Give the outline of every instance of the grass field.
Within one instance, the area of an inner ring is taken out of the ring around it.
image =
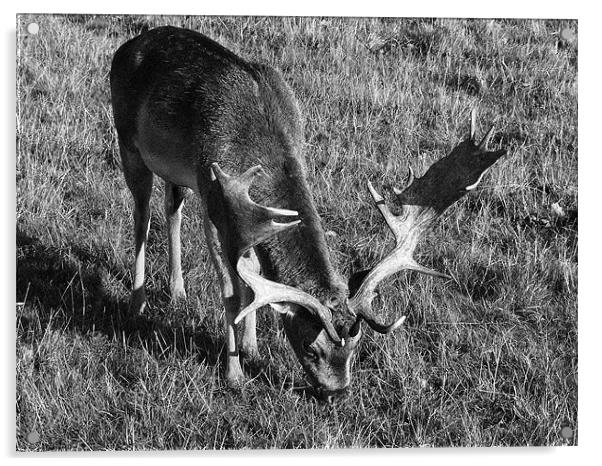
[[[18,17],[17,114],[16,446],[17,450],[312,448],[452,446],[572,445],[577,443],[577,29],[576,21],[403,19],[38,16]],[[493,123],[498,129],[490,148],[506,147],[509,153],[488,172],[481,186],[450,209],[419,247],[418,262],[450,274],[454,280],[444,281],[412,273],[399,275],[383,284],[377,308],[382,320],[408,313],[407,325],[395,334],[383,337],[368,330],[355,360],[353,385],[348,397],[333,405],[323,405],[297,387],[304,385],[302,369],[267,311],[259,316],[259,344],[263,359],[247,367],[249,382],[240,390],[228,389],[223,376],[223,309],[201,232],[196,199],[188,198],[183,229],[183,262],[189,301],[175,307],[168,303],[167,248],[161,182],[155,183],[147,260],[149,307],[143,317],[127,318],[133,256],[132,205],[121,171],[111,111],[108,75],[113,51],[144,28],[166,24],[180,25],[199,30],[247,58],[263,60],[279,68],[296,93],[306,118],[306,155],[311,183],[337,265],[344,274],[371,265],[393,245],[378,212],[370,205],[365,187],[368,179],[384,192],[401,185],[410,164],[418,176],[467,135],[469,109],[478,105],[481,134]],[[35,20],[41,28],[37,35],[28,35],[24,27]],[[573,429],[573,437],[559,434],[567,426]]]

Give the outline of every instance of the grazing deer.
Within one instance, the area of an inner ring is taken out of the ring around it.
[[[126,182],[135,200],[135,272],[129,312],[140,313],[145,305],[144,276],[145,247],[149,225],[149,203],[154,173],[165,180],[165,206],[168,234],[171,299],[185,298],[180,258],[180,222],[186,187],[200,196],[204,230],[221,287],[225,311],[227,356],[226,379],[233,384],[244,380],[238,353],[257,355],[255,312],[268,305],[282,316],[284,330],[300,362],[317,391],[328,400],[349,386],[351,359],[361,337],[362,320],[375,331],[386,335],[401,325],[405,316],[388,325],[378,322],[370,308],[378,283],[391,274],[407,269],[442,277],[446,276],[418,265],[412,257],[417,243],[444,210],[477,185],[485,172],[505,151],[488,152],[486,146],[493,132],[492,127],[480,143],[475,144],[475,111],[472,115],[470,136],[419,178],[412,176],[406,190],[394,192],[401,214],[393,215],[382,198],[369,183],[369,192],[396,239],[396,248],[369,272],[353,275],[348,283],[332,266],[324,232],[308,185],[303,153],[303,123],[295,97],[278,72],[269,66],[245,61],[200,33],[173,27],[157,27],[127,42],[115,53],[110,74],[113,110]]]

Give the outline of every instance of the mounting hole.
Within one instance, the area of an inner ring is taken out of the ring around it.
[[[576,35],[575,34],[573,30],[567,27],[563,29],[560,33],[561,38],[565,40],[566,41],[570,42],[574,41]]]
[[[27,25],[27,32],[31,35],[37,35],[39,31],[39,26],[38,24],[34,22]]]
[[[27,434],[27,441],[30,443],[34,444],[39,442],[40,440],[40,434],[36,431],[34,430]]]
[[[566,440],[569,440],[573,438],[573,431],[571,427],[567,426],[563,426],[560,433],[561,437]]]

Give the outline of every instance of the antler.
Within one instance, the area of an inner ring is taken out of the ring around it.
[[[368,188],[376,205],[395,237],[396,247],[367,274],[357,292],[348,302],[348,308],[357,315],[356,321],[349,331],[350,336],[357,334],[361,320],[365,320],[375,331],[388,334],[403,323],[405,316],[389,325],[379,324],[373,320],[371,303],[375,296],[375,289],[382,280],[394,273],[404,270],[411,270],[442,278],[452,278],[447,275],[419,265],[413,258],[414,251],[418,243],[425,233],[447,208],[479,184],[486,170],[505,154],[505,150],[489,152],[486,147],[493,133],[493,125],[478,145],[474,141],[476,130],[476,109],[471,114],[471,122],[469,138],[460,144],[447,156],[433,164],[421,178],[415,178],[410,168],[408,187],[402,191],[394,189],[397,200],[402,209],[400,215],[395,215],[390,211],[381,195],[377,193],[369,181]]]
[[[252,247],[265,240],[300,223],[299,219],[285,223],[279,223],[275,219],[282,217],[289,218],[298,217],[297,211],[260,206],[249,197],[249,189],[257,174],[262,171],[261,166],[254,166],[238,177],[231,176],[223,172],[217,163],[213,163],[211,167],[216,178],[219,191],[212,191],[211,195],[219,194],[221,198],[209,203],[209,215],[220,231],[230,262],[236,269],[240,277],[254,291],[254,300],[237,315],[235,321],[236,325],[248,314],[270,303],[288,302],[300,305],[318,317],[329,336],[334,342],[344,346],[344,340],[339,337],[332,323],[332,316],[327,307],[314,297],[296,288],[269,280],[259,275],[255,270],[250,251]]]

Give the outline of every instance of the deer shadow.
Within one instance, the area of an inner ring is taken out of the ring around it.
[[[40,338],[48,327],[61,328],[83,334],[98,332],[112,339],[124,342],[128,347],[144,349],[157,360],[163,360],[175,353],[182,358],[193,353],[196,361],[216,367],[222,374],[225,370],[225,343],[223,337],[207,319],[201,316],[193,326],[172,323],[192,319],[179,319],[173,312],[182,312],[182,306],[171,307],[162,290],[147,289],[148,300],[154,310],[145,315],[130,315],[128,311],[129,292],[122,292],[131,288],[129,276],[122,268],[111,262],[103,251],[91,252],[76,245],[61,247],[48,245],[18,228],[16,236],[17,247],[16,300],[25,304],[17,309],[17,328],[25,340]],[[265,358],[261,357],[257,359],[242,359],[243,367],[247,375],[265,385],[276,387],[289,387],[304,397],[312,397],[312,391],[295,385]],[[120,283],[120,290],[112,290],[108,282]],[[258,329],[269,325],[266,320]],[[165,318],[171,315],[171,322]]]
[[[100,253],[95,254],[74,245],[64,248],[47,245],[17,228],[17,255],[16,292],[17,300],[25,303],[17,313],[17,328],[22,330],[25,336],[42,332],[50,325],[82,333],[99,332],[110,338],[125,341],[128,346],[143,348],[156,358],[161,359],[172,351],[188,355],[193,347],[198,361],[220,367],[223,342],[207,325],[204,319],[200,325],[193,328],[180,325],[173,326],[163,321],[158,316],[128,315],[128,301],[118,297],[108,289],[106,277],[110,275],[114,281],[121,282],[128,290],[130,285],[124,271],[102,258]],[[151,291],[149,299],[154,301],[156,292]]]

